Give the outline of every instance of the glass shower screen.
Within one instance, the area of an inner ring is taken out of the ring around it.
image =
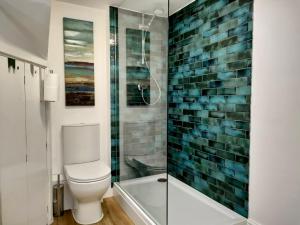
[[[166,171],[167,165],[167,101],[168,41],[168,0],[162,0],[160,1],[144,1],[143,7],[136,1],[125,1],[117,10],[117,15],[118,21],[116,25],[118,34],[118,71],[118,85],[116,92],[118,99],[119,125],[118,129],[119,133],[118,144],[119,142],[119,177],[120,181],[118,184],[139,206],[156,224],[167,225],[167,175]]]

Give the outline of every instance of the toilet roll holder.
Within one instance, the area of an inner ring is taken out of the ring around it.
[[[58,99],[58,78],[57,74],[55,74],[53,70],[49,69],[48,69],[45,75],[43,88],[44,90],[44,94],[43,94],[45,103],[46,102],[56,102]]]

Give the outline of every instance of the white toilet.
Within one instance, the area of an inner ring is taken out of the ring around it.
[[[78,125],[73,125],[63,126],[64,162],[64,171],[69,187],[74,199],[74,206],[72,211],[75,221],[80,224],[91,224],[96,223],[102,219],[103,215],[101,207],[101,201],[111,182],[111,169],[100,160],[100,129],[98,124],[80,124]]]

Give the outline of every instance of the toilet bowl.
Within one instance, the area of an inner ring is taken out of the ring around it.
[[[100,160],[100,133],[99,124],[79,124],[75,125],[69,125],[63,126],[64,161],[64,171],[66,179],[74,201],[74,205],[72,211],[73,216],[75,221],[79,224],[85,225],[97,223],[103,218],[103,213],[101,207],[101,201],[111,182],[111,169],[105,163]]]
[[[105,164],[100,161],[96,161],[87,163],[66,165],[64,167],[65,173],[69,187],[74,199],[74,206],[72,212],[74,218],[77,223],[82,224],[91,224],[96,223],[103,218],[103,214],[101,206],[101,201],[105,193],[110,186],[111,180],[110,169]]]

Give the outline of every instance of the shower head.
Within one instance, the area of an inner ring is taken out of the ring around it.
[[[154,13],[149,23],[148,22],[148,27],[150,27],[152,23],[155,18],[155,17],[159,17],[163,16],[164,12],[164,10],[162,9],[156,9],[155,8]]]
[[[163,16],[164,12],[164,10],[162,9],[155,9],[154,11],[154,15],[160,17],[158,16]]]
[[[144,21],[144,15],[146,14],[142,14],[143,18],[143,23],[141,24],[139,24],[139,29],[141,30],[145,30],[145,31],[149,30],[150,27],[156,16],[157,17],[162,17],[164,13],[164,10],[162,9],[155,9],[153,12],[152,18],[150,20],[148,24],[145,24]]]

